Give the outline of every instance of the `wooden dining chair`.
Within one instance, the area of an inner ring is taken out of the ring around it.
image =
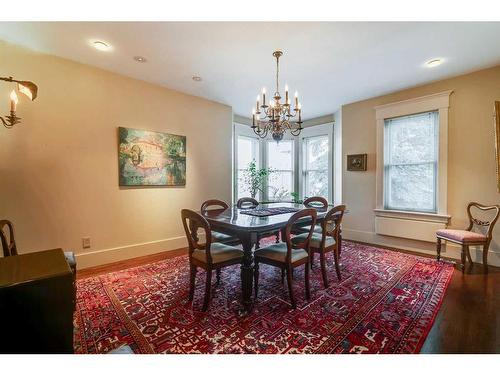
[[[256,199],[249,197],[241,197],[237,202],[237,208],[242,209],[252,209],[258,207],[259,203]],[[265,233],[258,236],[256,244],[256,249],[260,248],[260,240],[263,238],[273,235],[276,237],[276,243],[279,243],[279,239],[280,231],[275,231],[273,232]]]
[[[307,208],[313,208],[328,209],[328,201],[324,197],[318,196],[314,196],[308,198],[304,200],[303,205]],[[295,228],[294,233],[298,234],[303,233],[307,233],[311,227],[308,225],[304,226],[300,226]],[[314,228],[314,233],[322,233],[321,225],[316,224]]]
[[[213,241],[210,225],[204,217],[194,211],[186,209],[181,209],[181,216],[189,247],[190,277],[189,301],[193,300],[194,296],[196,275],[198,266],[206,271],[206,279],[204,300],[202,310],[207,311],[211,293],[212,270],[216,270],[219,278],[221,268],[241,263],[243,256],[243,250]],[[201,228],[204,233],[205,237],[204,243],[200,243],[198,237],[198,228]]]
[[[483,265],[486,271],[488,270],[487,263],[488,251],[492,238],[493,229],[500,215],[500,205],[496,205],[486,206],[476,202],[470,202],[467,207],[467,212],[469,220],[469,225],[466,230],[448,229],[441,229],[436,232],[437,242],[437,260],[440,261],[441,251],[441,241],[447,241],[461,245],[461,268],[463,273],[465,270],[466,256],[472,266],[473,262],[470,253],[470,246],[483,246]],[[473,208],[477,209],[484,212],[492,212],[491,220],[480,220],[471,213]],[[473,229],[478,230],[483,233],[479,233]]]
[[[229,208],[229,205],[224,201],[216,199],[209,199],[202,203],[200,211],[204,214],[211,211],[215,213],[221,212],[220,213]],[[232,245],[240,244],[240,240],[236,237],[225,234],[220,232],[212,231],[212,237],[216,243],[217,242]]]
[[[255,199],[251,197],[243,197],[237,200],[237,208],[242,209],[249,209],[256,208],[259,204],[259,202]]]
[[[14,228],[12,223],[8,220],[0,220],[0,238],[3,251],[3,257],[18,255],[17,248],[14,235]]]
[[[0,240],[3,250],[4,257],[10,256],[14,256],[18,255],[17,246],[15,241],[14,230],[14,226],[12,222],[4,219],[0,221]],[[67,262],[72,272],[73,278],[73,286],[75,293],[76,298],[76,260],[73,252],[69,251],[64,251],[64,255]],[[76,302],[74,299],[73,304],[74,310],[76,307]]]
[[[340,231],[342,220],[346,207],[345,205],[340,205],[332,208],[325,216],[324,220],[318,225],[321,229],[321,233],[313,232],[309,244],[311,269],[314,261],[314,254],[319,253],[320,255],[320,261],[323,283],[325,288],[328,288],[328,276],[326,266],[326,254],[333,251],[334,257],[334,264],[338,280],[341,281],[341,276],[339,264],[340,258],[341,241],[340,236]],[[304,233],[297,236],[292,240],[305,239],[308,234]]]
[[[293,214],[288,221],[283,232],[285,241],[270,245],[259,249],[254,252],[254,271],[255,299],[258,294],[259,270],[259,264],[262,263],[277,267],[286,273],[289,294],[291,302],[293,308],[296,308],[296,303],[293,292],[292,280],[293,269],[305,264],[305,284],[306,298],[310,299],[309,270],[309,263],[310,259],[309,252],[309,243],[314,229],[311,229],[306,236],[299,240],[291,237],[292,228],[295,226],[298,220],[302,220],[306,218],[310,218],[311,224],[311,228],[314,228],[317,215],[316,210],[310,208],[308,209],[303,209]]]

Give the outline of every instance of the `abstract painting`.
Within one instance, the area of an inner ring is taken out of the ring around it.
[[[144,130],[119,127],[119,186],[184,186],[186,182],[186,137],[182,136]]]

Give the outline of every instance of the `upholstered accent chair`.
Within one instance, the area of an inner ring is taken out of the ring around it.
[[[332,208],[325,216],[324,220],[315,227],[321,227],[321,233],[317,233],[314,229],[309,244],[311,269],[314,261],[314,254],[319,253],[320,255],[320,262],[324,287],[328,288],[328,277],[326,267],[326,254],[333,251],[334,257],[334,264],[338,280],[341,280],[341,275],[339,266],[341,241],[340,236],[340,230],[343,216],[346,208],[345,205],[340,205]],[[308,235],[304,233],[293,238],[292,241],[299,241],[304,239]]]
[[[305,284],[306,298],[310,299],[309,272],[309,263],[310,259],[309,252],[309,245],[317,215],[316,210],[310,208],[298,211],[290,217],[283,232],[284,241],[255,250],[254,255],[254,283],[255,299],[258,295],[259,271],[259,264],[263,263],[269,265],[280,268],[282,272],[286,272],[288,288],[292,308],[296,308],[296,303],[293,292],[292,281],[293,269],[305,264]],[[299,240],[291,239],[292,229],[299,220],[303,220],[308,217],[311,222],[311,228],[307,234]]]
[[[493,229],[500,215],[500,205],[485,206],[476,202],[470,202],[467,207],[467,212],[469,219],[469,225],[466,230],[450,229],[441,229],[436,232],[437,242],[437,260],[440,260],[441,254],[441,242],[446,241],[458,244],[462,246],[461,257],[461,267],[463,273],[465,271],[466,257],[472,265],[472,259],[470,253],[470,246],[482,246],[483,250],[483,265],[486,271],[488,270],[487,263],[488,251],[492,238]],[[481,220],[473,215],[473,208],[485,213],[490,211],[490,218],[487,220]]]
[[[12,222],[8,220],[0,220],[0,240],[3,251],[4,257],[10,256],[14,256],[18,255],[17,246],[15,241],[14,230],[14,226]],[[73,275],[73,286],[76,294],[76,268],[77,270],[76,260],[73,252],[69,251],[64,251],[64,255]],[[74,308],[76,308],[76,301],[73,301]]]
[[[229,205],[224,201],[217,199],[210,199],[202,203],[200,211],[201,211],[202,215],[206,214],[207,212],[220,213],[229,208]],[[212,231],[212,237],[215,242],[222,243],[230,245],[235,245],[240,243],[239,238],[225,234],[220,232]]]
[[[198,266],[206,271],[206,279],[204,300],[202,310],[206,311],[210,302],[212,274],[213,270],[216,270],[217,276],[217,283],[220,283],[220,270],[225,267],[241,263],[243,256],[243,250],[225,244],[213,241],[211,228],[209,222],[201,215],[192,210],[182,209],[181,214],[182,221],[188,242],[189,248],[190,276],[190,281],[189,300],[192,301],[194,297],[196,273]],[[198,228],[204,232],[205,242],[201,244],[198,237]]]

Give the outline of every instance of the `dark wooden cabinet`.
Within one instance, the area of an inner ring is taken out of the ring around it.
[[[75,297],[72,273],[61,249],[50,250],[2,258],[0,258],[0,353],[73,353],[73,301]]]

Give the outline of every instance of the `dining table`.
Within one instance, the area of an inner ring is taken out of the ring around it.
[[[297,211],[305,208],[303,204],[279,202],[280,203],[270,203],[260,204],[256,207],[252,209],[244,208],[239,208],[235,205],[230,206],[226,209],[217,209],[200,212],[209,223],[211,227],[211,230],[238,238],[241,243],[244,253],[241,266],[242,303],[245,310],[250,311],[252,307],[253,273],[254,260],[253,253],[255,246],[263,235],[279,231],[283,232],[288,221],[293,214]],[[249,213],[254,209],[262,210],[268,208],[288,208],[290,212],[261,216],[255,216]],[[317,212],[317,223],[322,223],[326,214],[334,205],[327,207],[314,207]],[[303,218],[296,223],[302,226],[311,224],[310,218]]]

